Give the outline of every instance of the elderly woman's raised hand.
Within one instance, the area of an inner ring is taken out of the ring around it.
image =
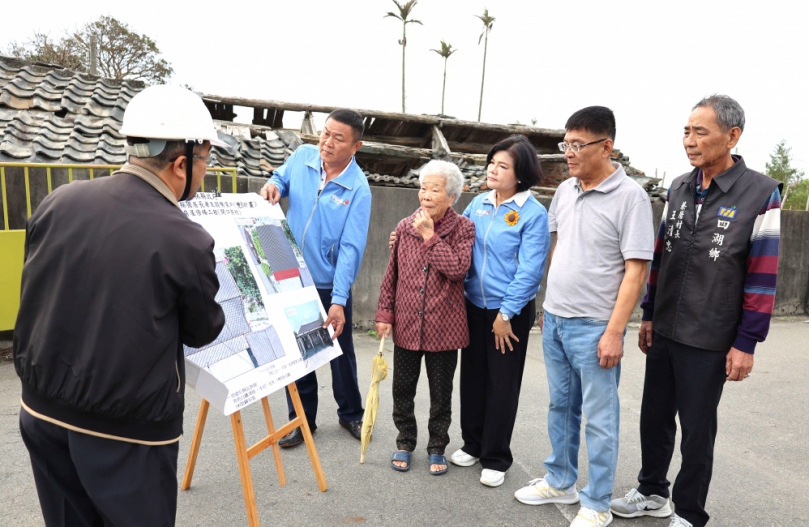
[[[422,209],[417,213],[412,225],[415,229],[422,237],[425,241],[430,239],[434,234],[434,223],[429,213]]]
[[[389,337],[391,333],[392,329],[392,324],[388,323],[376,322],[375,325],[378,338]]]
[[[390,233],[389,242],[389,248],[392,249],[394,248],[396,240],[396,234],[395,230]]]

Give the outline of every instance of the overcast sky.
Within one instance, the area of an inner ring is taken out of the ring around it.
[[[463,119],[476,120],[484,45],[477,43],[483,24],[475,17],[486,7],[496,20],[490,33],[482,121],[529,124],[534,117],[539,127],[562,128],[569,114],[588,105],[605,105],[615,110],[618,132],[615,146],[629,156],[633,165],[650,175],[667,173],[667,180],[690,169],[681,142],[682,129],[694,103],[707,94],[724,93],[736,98],[746,110],[747,125],[738,148],[749,166],[762,171],[776,143],[784,138],[793,149],[794,165],[809,172],[809,72],[807,68],[809,3],[797,1],[714,1],[710,0],[533,2],[524,0],[420,0],[411,15],[425,25],[408,24],[407,57],[407,112],[437,114],[440,108],[443,59],[431,51],[444,39],[460,50],[449,58],[445,113]],[[55,36],[106,14],[153,38],[176,72],[171,81],[205,93],[395,111],[401,111],[401,22],[383,15],[396,7],[391,0],[286,1],[194,3],[141,0],[134,2],[39,0],[34,8],[19,1],[5,7],[0,49],[5,49],[9,41],[25,41],[36,30]]]

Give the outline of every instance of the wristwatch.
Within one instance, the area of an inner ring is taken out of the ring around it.
[[[510,319],[509,315],[505,313],[501,312],[499,314],[502,320],[506,322],[508,322]]]

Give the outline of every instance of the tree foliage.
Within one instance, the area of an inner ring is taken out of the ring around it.
[[[29,62],[40,62],[57,65],[75,71],[82,72],[86,71],[84,52],[75,39],[64,37],[58,41],[53,40],[46,33],[35,32],[32,38],[26,43],[11,42],[5,53],[10,56]]]
[[[792,189],[787,197],[787,201],[783,205],[783,209],[798,210],[809,210],[809,179],[805,179],[793,187]]]
[[[90,52],[92,37],[96,37],[98,74],[108,78],[121,79],[140,80],[155,84],[165,83],[173,73],[173,68],[167,61],[159,57],[160,52],[154,40],[146,35],[137,33],[130,29],[128,25],[112,17],[103,16],[98,19],[71,33],[67,33],[58,41],[53,40],[46,34],[37,32],[30,40],[24,43],[11,42],[7,51],[9,55],[28,61],[54,64],[76,71],[86,73],[90,71]]]
[[[444,114],[444,103],[445,95],[446,79],[446,75],[447,59],[458,49],[453,49],[452,45],[445,42],[446,41],[440,40],[442,50],[430,49],[440,55],[444,60],[444,65],[443,82],[442,89],[441,110],[441,114]]]
[[[484,27],[479,39],[479,43],[485,39],[484,44],[484,52],[482,76],[481,85],[479,105],[478,121],[481,121],[483,92],[485,78],[485,73],[488,42],[488,35],[492,28],[495,18],[489,15],[488,9],[484,9],[483,15],[476,15],[481,21]]]
[[[766,163],[766,174],[771,177],[783,183],[783,188],[782,195],[783,199],[782,208],[793,208],[803,210],[805,207],[807,186],[809,186],[809,182],[804,180],[805,171],[792,167],[792,162],[791,147],[786,147],[786,141],[782,140],[776,146],[774,151],[770,156],[770,161]]]
[[[283,229],[285,235],[293,249],[297,257],[302,257],[302,253],[286,220],[281,220],[281,225]]]
[[[242,249],[238,246],[225,248],[224,253],[227,258],[226,263],[229,271],[233,277],[243,297],[247,300],[250,305],[263,308],[264,306],[259,289]]]
[[[402,39],[397,42],[402,46],[402,113],[406,113],[405,98],[405,54],[407,42],[406,33],[406,28],[407,24],[416,24],[423,25],[421,21],[409,18],[413,9],[417,3],[417,0],[410,0],[402,5],[396,0],[392,0],[396,6],[398,13],[394,12],[388,12],[383,18],[388,17],[392,17],[402,22],[403,31]]]

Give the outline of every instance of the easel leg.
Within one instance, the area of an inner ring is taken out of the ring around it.
[[[188,490],[190,487],[200,446],[209,407],[209,402],[202,398],[193,436],[186,467],[181,486],[181,490]]]
[[[278,475],[280,486],[284,487],[286,482],[279,447],[277,442],[272,444],[272,448]],[[265,397],[261,400],[265,418],[269,435],[272,435],[275,431],[270,408],[267,397]]]
[[[301,400],[295,383],[293,382],[287,386],[290,396],[298,418],[301,422],[300,426],[303,434],[306,446],[315,474],[319,489],[323,492],[327,491],[327,486],[321,463],[315,447],[312,435],[306,418]]]
[[[249,527],[259,527],[259,523],[257,507],[247,452],[243,426],[240,411],[231,414],[231,419],[234,437],[235,446],[243,490],[248,522]]]

